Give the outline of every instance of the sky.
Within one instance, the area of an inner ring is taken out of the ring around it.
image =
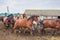
[[[9,12],[12,13],[19,13],[17,12],[22,13],[24,13],[26,9],[35,9],[39,10],[43,9],[44,10],[48,9],[52,9],[56,10],[54,9],[60,10],[60,0],[0,0],[0,13],[5,12],[7,12],[7,5],[9,8]]]

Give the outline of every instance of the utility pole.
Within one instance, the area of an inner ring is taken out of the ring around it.
[[[9,11],[9,7],[7,5],[7,13],[11,13]]]
[[[7,7],[7,13],[5,13],[5,17],[6,16],[10,13],[9,11],[9,7],[7,5],[6,9]]]

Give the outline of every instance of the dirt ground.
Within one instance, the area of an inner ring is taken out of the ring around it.
[[[44,35],[46,36],[37,35],[39,36],[35,35],[37,36],[26,35],[20,34],[17,36],[17,34],[13,33],[11,33],[8,29],[7,31],[3,29],[2,30],[2,26],[3,26],[1,22],[0,23],[0,40],[60,40],[60,36],[56,36],[46,35],[48,36]]]

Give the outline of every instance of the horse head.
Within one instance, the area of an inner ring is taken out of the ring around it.
[[[11,19],[14,17],[13,14],[11,14],[7,16],[10,20]]]
[[[7,16],[7,19],[10,24],[14,24],[15,21],[14,18],[13,14],[11,14]]]
[[[33,21],[38,21],[38,17],[40,16],[34,15],[30,17]]]

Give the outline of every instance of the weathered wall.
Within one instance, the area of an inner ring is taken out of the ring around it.
[[[58,17],[56,16],[60,16],[60,10],[27,10],[24,12],[28,15],[37,15],[42,16],[40,15],[44,16],[44,19],[48,18],[47,19],[51,18],[49,19],[54,19]]]
[[[38,15],[42,15],[53,16],[60,16],[60,10],[26,10],[25,13],[29,15],[35,15],[33,14]]]

